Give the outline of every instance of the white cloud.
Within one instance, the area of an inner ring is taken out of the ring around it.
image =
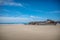
[[[20,3],[12,2],[4,2],[4,5],[14,6],[18,6],[22,7],[24,6]]]
[[[2,11],[9,12],[10,12],[10,11],[6,9],[2,9]]]
[[[32,11],[43,13],[60,13],[60,10],[52,11],[46,11],[48,12],[41,10],[34,10]]]
[[[22,17],[0,17],[0,22],[25,22],[36,21],[42,20],[43,18],[35,16],[30,16],[26,17],[28,16],[24,16]]]
[[[32,15],[29,17],[34,18],[40,18],[42,17],[36,16],[32,16]]]
[[[0,22],[27,22],[32,21],[32,19],[27,17],[0,17]]]
[[[5,5],[14,6],[18,6],[23,7],[23,4],[21,3],[14,2],[14,0],[1,0],[0,3],[0,5]]]
[[[26,22],[30,19],[28,18],[26,18],[16,17],[0,17],[0,22]]]
[[[4,2],[13,2],[15,0],[0,0],[0,2],[1,6]]]
[[[51,11],[49,12],[45,12],[48,13],[60,13],[60,11]]]

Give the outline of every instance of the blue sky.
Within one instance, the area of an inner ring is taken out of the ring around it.
[[[0,0],[0,22],[4,23],[5,22],[23,22],[36,21],[40,21],[48,19],[56,20],[60,20],[60,7],[59,3],[60,5],[60,0]]]

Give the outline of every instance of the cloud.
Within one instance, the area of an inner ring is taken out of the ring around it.
[[[22,7],[24,6],[20,3],[12,2],[4,2],[4,5],[14,6],[18,6]]]
[[[0,22],[28,22],[29,18],[17,17],[0,17]]]
[[[15,0],[0,0],[0,5],[4,4],[4,2],[13,2]]]
[[[18,6],[23,7],[23,4],[21,3],[14,2],[14,0],[1,0],[0,3],[0,5],[4,5],[13,6]]]
[[[1,9],[3,10],[1,11],[10,12],[10,10],[5,9]]]
[[[45,12],[48,13],[60,13],[60,11],[51,11],[49,12]]]
[[[56,11],[47,11],[47,12],[40,10],[34,10],[35,12],[46,13],[60,13],[60,10]]]
[[[34,18],[40,18],[42,17],[36,16],[32,16],[32,15],[29,17]]]
[[[0,22],[26,22],[35,21],[39,21],[43,19],[43,18],[35,16],[22,16],[24,17],[21,16],[19,17],[0,17]]]

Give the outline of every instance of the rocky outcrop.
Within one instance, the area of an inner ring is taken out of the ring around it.
[[[58,23],[52,20],[49,20],[49,19],[45,21],[42,21],[30,22],[27,24],[34,25],[41,25],[52,24],[56,25]]]

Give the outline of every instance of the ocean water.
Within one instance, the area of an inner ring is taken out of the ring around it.
[[[27,22],[0,22],[0,24],[27,24]]]

